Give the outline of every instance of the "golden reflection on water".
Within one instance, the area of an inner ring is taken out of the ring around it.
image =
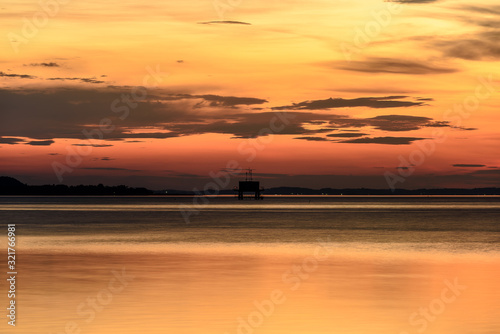
[[[18,299],[18,324],[14,330],[2,323],[2,333],[153,333],[246,333],[278,334],[311,333],[420,333],[425,328],[425,333],[500,333],[498,276],[500,272],[500,258],[496,255],[478,254],[470,256],[415,252],[408,251],[402,256],[393,250],[363,251],[347,249],[332,252],[327,256],[315,258],[315,246],[296,248],[286,245],[265,246],[248,244],[241,245],[203,245],[189,244],[164,247],[163,252],[156,247],[128,252],[113,252],[110,248],[97,251],[79,250],[51,253],[47,248],[42,251],[27,247],[19,252]],[[442,292],[456,280],[467,288],[454,297],[452,291]]]

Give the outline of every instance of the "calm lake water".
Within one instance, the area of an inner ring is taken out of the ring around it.
[[[15,328],[7,325],[7,318],[2,314],[1,333],[180,333],[228,333],[297,334],[334,333],[411,334],[415,333],[500,334],[500,197],[292,197],[276,196],[260,201],[238,201],[232,197],[207,198],[167,197],[0,197],[0,225],[5,235],[0,237],[0,247],[7,248],[7,224],[16,224],[17,250],[17,319]],[[1,284],[2,302],[6,307],[8,286]]]

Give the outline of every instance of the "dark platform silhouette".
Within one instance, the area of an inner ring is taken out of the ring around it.
[[[248,169],[248,172],[246,172],[246,176],[245,181],[239,181],[239,187],[233,190],[238,191],[238,197],[239,201],[244,199],[244,194],[247,193],[254,193],[253,197],[257,200],[262,200],[263,198],[261,194],[261,193],[264,189],[260,187],[260,183],[259,181],[255,181],[253,180],[252,169]]]

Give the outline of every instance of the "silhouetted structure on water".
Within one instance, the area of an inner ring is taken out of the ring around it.
[[[238,191],[238,199],[243,201],[244,197],[244,193],[254,193],[254,198],[257,200],[262,200],[263,198],[261,194],[261,193],[264,189],[259,187],[261,186],[259,181],[255,181],[253,180],[252,169],[248,169],[248,172],[246,172],[246,176],[245,181],[239,181],[239,187],[233,190]]]

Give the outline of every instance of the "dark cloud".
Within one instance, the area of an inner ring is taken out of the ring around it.
[[[385,97],[371,97],[350,99],[336,98],[331,98],[324,100],[318,100],[306,101],[287,106],[272,107],[273,110],[317,110],[335,108],[362,107],[377,108],[392,108],[401,107],[420,106],[424,104],[421,102],[397,101],[401,99],[406,98],[406,96],[389,96]]]
[[[91,78],[85,78],[73,77],[69,78],[57,77],[51,78],[40,78],[41,80],[54,81],[78,81],[84,83],[101,84],[106,82],[99,79],[98,81],[95,77]],[[26,74],[11,74],[0,71],[0,77],[6,77],[26,79],[36,79],[39,77],[35,76]],[[33,63],[28,66],[60,67],[57,63],[50,62],[52,63]],[[100,77],[105,77],[104,75]]]
[[[20,138],[16,138],[0,137],[0,144],[6,144],[13,145],[18,144],[24,142],[25,142],[25,140]]]
[[[409,145],[414,141],[427,139],[426,138],[406,137],[376,137],[374,138],[361,138],[342,141],[340,142],[345,143],[368,144],[376,144],[397,145]]]
[[[135,172],[139,172],[142,170],[138,170],[123,168],[105,167],[86,167],[84,168],[80,168],[78,169],[88,170],[92,170],[111,171],[126,171]]]
[[[328,134],[327,137],[331,137],[346,138],[355,138],[362,137],[368,134],[360,133],[337,133],[335,134]]]
[[[156,133],[146,132],[144,133],[121,133],[121,140],[129,138],[140,138],[161,139],[165,139],[178,137],[182,135],[181,133],[160,133],[162,132]],[[111,138],[107,140],[116,140],[119,138]],[[127,141],[130,142],[141,142],[139,141]]]
[[[478,164],[455,164],[451,166],[455,167],[472,168],[477,168],[486,167],[486,165]]]
[[[266,136],[272,131],[269,130],[271,120],[276,118],[276,114],[271,112],[263,112],[261,113],[243,113],[236,115],[230,115],[226,114],[222,118],[212,119],[207,119],[203,122],[181,123],[171,124],[166,127],[173,132],[168,135],[173,136],[174,134],[181,135],[191,135],[209,133],[219,133],[232,135],[232,138],[256,138],[260,136]],[[316,131],[306,130],[300,120],[308,117],[304,115],[291,115],[293,116],[288,125],[282,128],[279,134],[292,134],[290,135],[316,133]],[[277,124],[281,124],[278,119]],[[264,129],[268,129],[267,131],[261,131]]]
[[[34,76],[25,74],[9,74],[0,71],[0,77],[11,77],[15,78],[30,79],[34,79],[38,77]]]
[[[42,141],[31,141],[26,143],[26,145],[39,146],[49,146],[54,143],[54,140],[46,140]]]
[[[405,74],[420,75],[441,74],[458,72],[458,69],[448,67],[441,65],[435,65],[430,62],[420,61],[419,62],[415,61],[389,58],[380,58],[372,57],[367,60],[361,61],[340,61],[327,63],[326,65],[332,67],[342,70],[369,73],[382,73]]]
[[[308,124],[315,125],[322,125],[328,122],[324,121],[311,121],[309,122],[308,123]]]
[[[97,80],[94,78],[81,78],[80,80],[81,82],[97,84],[105,83],[106,82],[101,80]]]
[[[99,160],[105,161],[108,161],[115,160],[115,159],[107,157],[104,157]]]
[[[45,80],[54,81],[79,81],[85,83],[99,84],[106,83],[104,82],[106,81],[98,80],[94,77],[95,78],[80,78],[76,77],[70,78],[61,78],[55,77],[57,78],[48,78]]]
[[[99,130],[99,123],[107,118],[114,129],[103,135],[104,142],[98,142],[100,136],[96,135],[92,141],[75,144],[79,146],[110,147],[106,140],[118,141],[128,139],[132,142],[147,139],[163,139],[210,133],[226,134],[234,138],[256,138],[274,132],[280,135],[292,135],[302,137],[312,137],[337,130],[370,127],[385,131],[407,131],[436,126],[451,126],[446,122],[437,122],[427,117],[395,115],[382,115],[370,118],[355,118],[344,115],[304,111],[299,110],[343,105],[370,105],[375,108],[387,107],[387,103],[413,103],[399,100],[407,97],[401,96],[391,96],[380,98],[363,98],[348,100],[342,99],[304,102],[291,107],[298,110],[290,112],[266,111],[250,112],[245,109],[246,105],[265,103],[266,100],[256,98],[227,96],[174,94],[165,91],[155,90],[149,91],[146,99],[134,102],[134,107],[127,107],[126,103],[120,100],[123,95],[130,95],[130,90],[119,88],[86,89],[69,87],[40,90],[18,90],[0,89],[1,113],[0,132],[6,137],[21,137],[42,140],[51,140],[59,138],[78,139],[85,139],[84,130],[91,133]],[[270,131],[275,126],[279,131]]]
[[[255,138],[268,135],[270,124],[274,124],[279,127],[283,126],[279,118],[286,118],[287,125],[281,128],[278,134],[283,135],[303,135],[308,136],[321,133],[325,133],[333,131],[337,128],[363,127],[370,126],[373,121],[370,119],[360,119],[352,118],[341,115],[328,115],[309,112],[288,112],[284,113],[268,112],[262,112],[260,113],[242,113],[234,115],[225,114],[224,116],[227,120],[214,119],[199,123],[189,123],[171,124],[165,127],[172,131],[168,135],[173,136],[174,134],[183,135],[190,135],[208,133],[220,133],[233,135],[233,138]],[[319,120],[326,121],[327,127],[316,129],[307,129],[308,125]]]
[[[327,141],[327,138],[321,137],[308,136],[304,137],[297,137],[293,139],[295,139],[311,141]]]
[[[73,144],[73,146],[90,147],[100,148],[103,147],[111,147],[115,145],[105,144]]]
[[[381,115],[383,116],[378,116],[368,119],[369,123],[377,129],[387,131],[407,131],[416,130],[420,129],[424,127],[449,127],[449,122],[434,122],[431,118],[425,117],[414,116],[398,115]]]
[[[428,127],[451,127],[448,122],[437,122],[430,118],[418,116],[398,115],[382,115],[364,119],[360,118],[358,119],[352,118],[339,118],[330,120],[330,125],[342,128],[357,127],[373,127],[379,130],[396,132],[417,130]],[[346,131],[357,131],[355,130],[343,130]]]
[[[55,156],[60,155],[62,154],[56,153],[49,153],[48,155]]]
[[[223,20],[221,21],[212,21],[200,22],[197,24],[203,24],[207,25],[216,24],[229,24],[246,25],[251,25],[250,23],[238,21]]]
[[[206,105],[213,107],[234,107],[240,105],[251,105],[267,103],[268,101],[264,99],[245,97],[224,96],[216,95],[210,95],[212,94],[203,95],[177,94],[172,96],[173,99],[177,98],[194,99],[201,99],[209,103],[204,103],[202,102],[196,105],[199,107]]]
[[[51,62],[47,63],[43,62],[41,63],[32,63],[28,66],[38,67],[36,66],[47,67],[60,67],[60,65],[54,62]]]

